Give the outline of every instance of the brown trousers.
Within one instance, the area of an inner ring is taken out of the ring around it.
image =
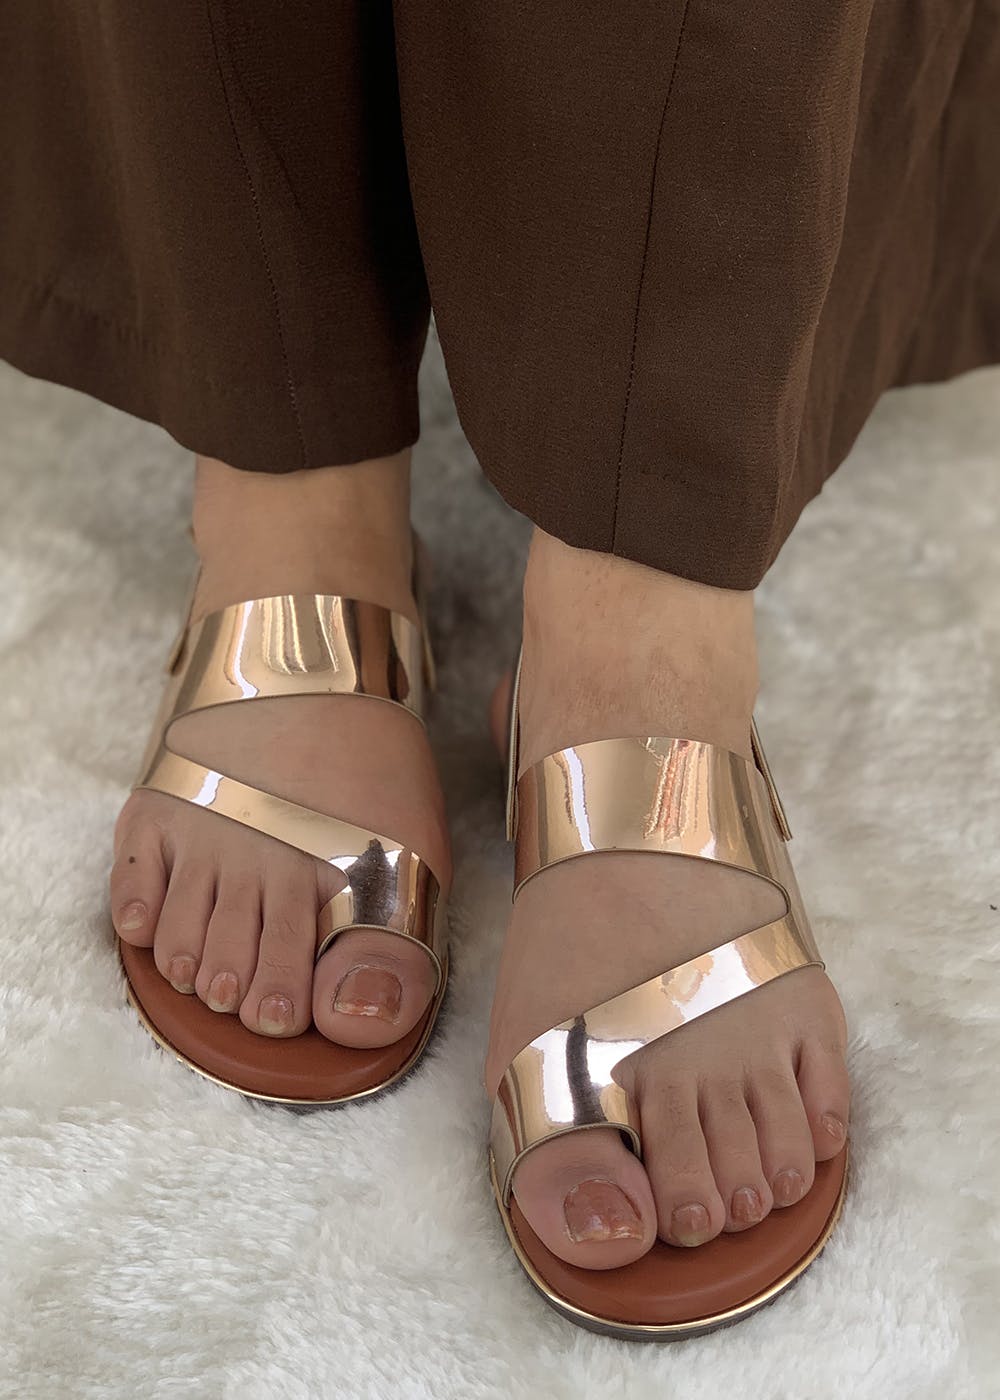
[[[1000,0],[500,0],[51,0],[0,0],[0,353],[26,372],[68,384],[162,425],[186,446],[250,470],[281,471],[354,461],[400,449],[418,435],[416,373],[432,302],[462,424],[487,474],[511,504],[566,541],[725,587],[753,587],[888,385],[947,376],[1000,356]]]

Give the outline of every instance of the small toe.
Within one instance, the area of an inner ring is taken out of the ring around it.
[[[200,969],[196,981],[196,991],[203,1002],[214,1012],[237,1014],[249,990],[257,964],[262,922],[261,893],[257,876],[248,875],[229,877],[223,875],[215,904],[208,926]]]
[[[677,1247],[696,1247],[719,1235],[726,1223],[726,1207],[717,1188],[699,1115],[697,1085],[692,1077],[667,1082],[656,1089],[644,1089],[640,1095],[643,1122],[644,1156],[656,1206],[659,1236],[666,1242]]]
[[[717,1188],[726,1208],[725,1232],[738,1232],[760,1223],[770,1211],[773,1201],[771,1190],[765,1178],[760,1154],[756,1127],[740,1084],[714,1081],[702,1088],[700,1115]]]
[[[408,1033],[424,1015],[437,987],[437,971],[427,951],[411,940],[378,930],[354,929],[339,935],[315,966],[313,993],[313,1019],[318,1029],[331,1041],[358,1048],[390,1045]]]
[[[239,1012],[243,1024],[256,1033],[277,1037],[295,1036],[305,1031],[311,1022],[312,972],[315,951],[318,907],[314,872],[304,862],[280,859],[264,871],[262,882],[264,893],[262,928],[255,971]]]
[[[215,868],[211,862],[179,856],[174,862],[156,928],[153,947],[155,964],[160,973],[179,992],[193,995],[208,924],[214,901]]]
[[[118,937],[137,947],[152,947],[167,885],[167,870],[158,830],[145,823],[134,822],[124,829],[118,846],[110,878],[110,895],[113,924]]]
[[[530,1151],[517,1167],[514,1178],[514,1193],[521,1211],[543,1244],[557,1257],[580,1268],[603,1269],[621,1267],[643,1256],[656,1239],[656,1208],[647,1175],[637,1157],[626,1148],[617,1130],[598,1128],[565,1134]]]
[[[749,1091],[750,1108],[757,1130],[759,1151],[764,1177],[770,1185],[775,1207],[792,1206],[805,1195],[812,1185],[815,1171],[815,1157],[809,1123],[790,1062],[786,1067],[754,1074]]]
[[[801,1097],[811,1133],[816,1161],[825,1161],[835,1157],[847,1142],[850,1098],[848,1072],[842,1051],[836,1046],[827,1047],[808,1041],[802,1047],[797,1078]]]

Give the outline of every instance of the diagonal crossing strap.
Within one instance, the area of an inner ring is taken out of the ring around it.
[[[494,1104],[491,1143],[499,1181],[507,1200],[516,1163],[532,1147],[549,1138],[588,1127],[613,1126],[630,1135],[637,1153],[641,1148],[638,1119],[632,1101],[612,1075],[623,1060],[647,1044],[790,971],[814,964],[822,966],[808,937],[803,937],[789,916],[727,942],[544,1032],[516,1055],[501,1081]]]
[[[645,1045],[790,971],[820,963],[786,849],[787,825],[754,730],[754,762],[710,744],[684,739],[640,738],[599,741],[554,753],[524,773],[516,786],[516,893],[534,876],[556,863],[600,852],[644,852],[716,861],[770,880],[785,896],[786,915],[770,924],[726,942],[543,1033],[517,1054],[505,1074],[495,1098],[491,1144],[499,1182],[507,1200],[516,1164],[528,1150],[550,1137],[591,1127],[612,1126],[627,1134],[638,1152],[641,1145],[635,1108],[613,1074],[622,1061]]]
[[[442,976],[443,922],[439,917],[439,884],[425,862],[411,850],[368,830],[262,791],[162,748],[140,786],[174,796],[267,835],[336,867],[345,877],[346,885],[320,912],[320,937],[316,957],[321,957],[338,933],[349,927],[362,926],[386,929],[424,945]]]
[[[360,926],[384,929],[422,944],[434,963],[440,984],[443,977],[443,908],[437,879],[420,856],[390,839],[258,789],[187,759],[169,746],[174,721],[210,707],[257,699],[307,695],[364,695],[400,705],[421,719],[432,662],[422,631],[405,617],[378,606],[330,595],[286,595],[247,601],[221,609],[188,626],[170,656],[170,676],[137,786],[163,792],[250,827],[336,867],[344,875],[345,887],[320,911],[317,959],[344,929]]]

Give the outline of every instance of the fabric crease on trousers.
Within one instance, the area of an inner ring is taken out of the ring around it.
[[[559,0],[487,4],[482,0],[170,0],[0,0],[0,354],[26,372],[67,384],[161,425],[186,446],[248,470],[278,472],[353,462],[399,450],[419,435],[416,380],[432,305],[461,422],[486,474],[513,506],[560,539],[722,587],[753,588],[888,386],[950,376],[1000,358],[1000,0],[778,0],[763,9],[719,0]]]

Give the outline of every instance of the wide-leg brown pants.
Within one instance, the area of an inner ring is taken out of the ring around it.
[[[417,437],[416,373],[432,302],[461,419],[485,471],[511,503],[563,540],[727,587],[756,585],[805,504],[843,457],[883,388],[947,375],[1000,357],[1000,0],[773,0],[764,6],[721,0],[168,0],[0,0],[0,353],[27,372],[63,382],[161,424],[185,445],[251,470],[279,471],[349,462],[397,450]]]

